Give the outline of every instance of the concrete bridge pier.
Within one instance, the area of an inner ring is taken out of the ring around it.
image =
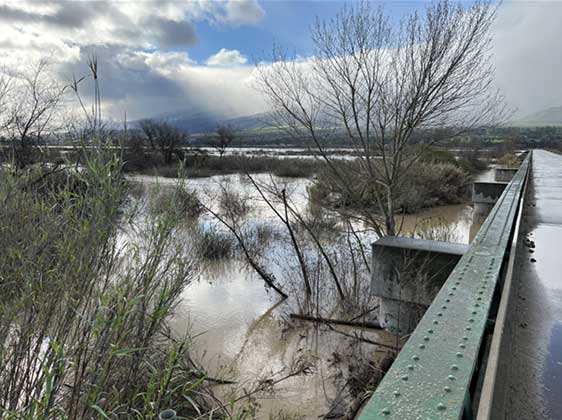
[[[474,207],[474,212],[475,216],[487,217],[493,207],[505,189],[508,184],[507,182],[473,182],[472,200]]]
[[[516,173],[518,169],[519,168],[498,167],[496,168],[495,169],[495,181],[498,182],[502,182],[506,183],[510,182]]]
[[[382,327],[395,334],[402,335],[412,332],[459,260],[468,249],[468,245],[400,237],[387,236],[376,241],[372,246],[372,293],[380,298],[379,309],[379,321]]]
[[[517,171],[517,168],[497,167],[495,170],[494,176],[495,182],[474,182],[473,185],[472,200],[475,212],[475,216],[484,218],[487,217],[493,207]]]

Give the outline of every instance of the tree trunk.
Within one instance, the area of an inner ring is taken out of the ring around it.
[[[389,214],[386,218],[386,228],[387,232],[386,232],[388,236],[395,236],[396,234],[396,225],[395,221],[394,214]]]

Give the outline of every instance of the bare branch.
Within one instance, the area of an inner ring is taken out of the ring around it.
[[[345,8],[333,19],[326,22],[318,21],[312,30],[315,55],[305,60],[289,57],[274,48],[274,63],[259,65],[257,69],[257,86],[269,99],[278,124],[291,135],[311,139],[321,158],[325,159],[342,196],[358,189],[350,183],[362,183],[373,190],[381,218],[363,215],[377,232],[393,235],[396,231],[395,200],[412,164],[418,159],[418,152],[412,147],[416,142],[416,131],[447,127],[452,135],[457,135],[475,127],[499,123],[507,113],[502,97],[492,86],[493,68],[490,62],[490,29],[497,9],[487,1],[477,2],[467,6],[451,4],[446,0],[441,0],[427,6],[425,12],[408,15],[398,24],[393,24],[382,8],[366,2]],[[323,149],[324,141],[335,135],[345,139],[357,152],[360,171],[355,177],[349,177],[344,168],[333,163]]]

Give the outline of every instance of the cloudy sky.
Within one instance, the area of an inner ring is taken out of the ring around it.
[[[316,17],[329,18],[344,4],[339,1],[313,1],[253,0],[152,2],[139,0],[131,1],[63,1],[53,2],[0,0],[0,69],[25,66],[47,56],[61,80],[71,80],[73,73],[79,76],[86,73],[86,57],[95,51],[100,65],[101,90],[106,114],[118,119],[126,112],[131,119],[180,111],[187,114],[210,112],[226,117],[253,114],[264,110],[264,103],[249,83],[255,62],[267,58],[274,42],[303,56],[310,55],[313,49],[307,29]],[[518,109],[522,115],[553,106],[562,106],[562,1],[503,1],[494,30],[494,58],[498,86],[503,90],[511,107]],[[396,16],[423,7],[423,1],[389,1],[385,4],[389,13]]]

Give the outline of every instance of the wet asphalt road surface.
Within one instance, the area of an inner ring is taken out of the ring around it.
[[[515,324],[510,354],[502,356],[510,358],[509,376],[506,381],[506,419],[551,419],[562,420],[562,156],[537,149],[533,154],[531,175],[524,207],[514,277],[515,295],[509,321]]]

